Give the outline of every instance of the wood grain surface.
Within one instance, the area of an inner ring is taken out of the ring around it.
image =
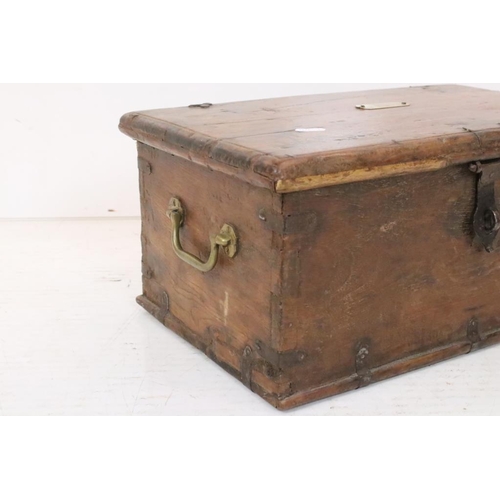
[[[474,347],[500,341],[500,263],[497,252],[488,253],[474,241],[472,223],[476,199],[476,177],[464,166],[430,173],[333,187],[312,192],[285,195],[284,214],[288,217],[298,213],[314,214],[315,223],[310,230],[286,237],[283,255],[284,277],[283,289],[281,350],[298,350],[310,353],[305,362],[287,371],[297,392],[308,392],[311,387],[324,387],[337,380],[330,393],[358,387],[364,383],[360,371],[365,371],[370,382],[451,356],[470,352]],[[473,342],[468,336],[469,325],[475,318],[479,322],[478,336]],[[357,365],[357,357],[364,346],[366,352],[361,370]],[[389,367],[398,360],[400,366]]]
[[[272,231],[266,230],[259,215],[264,210],[273,211],[273,204],[280,199],[269,190],[237,181],[230,177],[144,145],[139,144],[139,158],[142,196],[144,297],[139,302],[165,324],[175,330],[246,383],[259,385],[261,394],[277,394],[282,392],[279,380],[262,375],[266,367],[245,376],[243,356],[245,349],[255,349],[256,341],[271,347],[273,329],[272,296],[279,288],[280,253]],[[208,259],[210,237],[216,235],[224,224],[230,224],[235,228],[239,241],[239,250],[235,259],[230,259],[222,252],[216,268],[205,275],[176,257],[171,244],[172,224],[166,213],[172,197],[180,199],[186,212],[181,238],[185,250],[204,261]]]
[[[132,113],[122,118],[121,129],[139,141],[238,177],[256,185],[275,188],[279,191],[290,192],[343,183],[349,177],[359,180],[411,173],[412,164],[416,172],[422,171],[421,163],[431,162],[440,161],[443,168],[463,162],[500,157],[500,93],[458,86],[432,86],[340,94],[286,98],[217,105],[206,108],[183,108]],[[408,107],[367,111],[356,109],[356,104],[394,102],[410,102]]]

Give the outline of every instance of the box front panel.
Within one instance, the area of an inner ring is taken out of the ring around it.
[[[271,342],[271,299],[279,276],[278,251],[273,251],[273,235],[262,227],[258,211],[271,208],[275,198],[269,190],[261,189],[155,149],[139,144],[139,160],[142,198],[144,299],[155,306],[155,315],[168,326],[186,338],[236,375],[241,376],[245,348],[255,346],[257,339],[267,344]],[[238,239],[238,252],[232,260],[220,249],[218,263],[212,271],[203,273],[179,259],[172,247],[172,221],[167,215],[170,200],[174,197],[180,200],[185,211],[183,224],[180,231],[180,239],[185,251],[206,262],[210,252],[210,238],[216,235],[225,224],[231,224],[235,229]],[[253,375],[254,383],[259,384],[270,392],[278,390],[268,378],[256,371]]]
[[[455,345],[458,353],[472,351],[476,342],[487,341],[500,327],[500,249],[490,254],[474,240],[473,221],[476,203],[477,177],[465,165],[437,172],[335,187],[285,196],[285,215],[307,217],[312,221],[309,231],[286,237],[284,255],[283,342],[280,349],[307,352],[306,361],[288,372],[294,392],[308,391],[343,379],[347,388],[356,388],[368,381],[371,372],[401,360]],[[439,355],[428,354],[428,363],[436,362]]]

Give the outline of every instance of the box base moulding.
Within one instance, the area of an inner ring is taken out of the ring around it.
[[[246,360],[259,350],[249,346],[242,352],[234,353],[234,359],[238,360],[238,366],[216,355],[212,345],[203,342],[197,334],[189,329],[186,325],[170,314],[166,308],[155,304],[143,295],[137,298],[138,304],[165,326],[195,347],[203,352],[213,361],[255,393],[279,410],[286,411],[311,403],[365,387],[374,383],[379,382],[423,368],[486,348],[500,344],[500,328],[480,335],[474,336],[469,333],[464,341],[454,343],[396,361],[381,367],[371,368],[361,368],[357,366],[352,376],[337,380],[306,391],[294,392],[293,387],[289,385],[288,390],[281,394],[271,394],[254,380],[254,370],[257,371],[259,363]]]

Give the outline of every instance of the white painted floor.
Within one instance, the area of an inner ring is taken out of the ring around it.
[[[140,224],[138,220],[70,220],[64,221],[0,221],[0,415],[281,415],[199,352],[158,323],[136,304],[135,297],[141,293]],[[284,415],[500,415],[500,348],[493,348],[290,412]]]

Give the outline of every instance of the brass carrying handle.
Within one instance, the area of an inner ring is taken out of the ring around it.
[[[207,262],[202,261],[196,257],[183,250],[180,240],[180,228],[183,226],[185,218],[185,210],[180,202],[177,198],[173,198],[170,202],[167,216],[172,220],[172,243],[175,254],[184,262],[188,264],[204,274],[213,270],[217,264],[219,253],[219,247],[223,248],[229,258],[234,258],[238,249],[238,240],[234,228],[228,224],[225,224],[218,235],[210,238],[211,242],[211,251],[210,256]]]

